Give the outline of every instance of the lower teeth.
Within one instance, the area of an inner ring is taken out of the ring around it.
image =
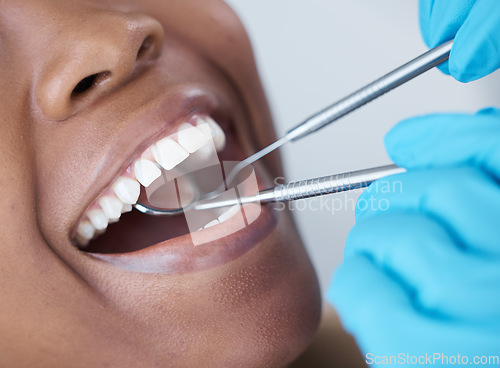
[[[204,229],[207,229],[216,225],[221,224],[227,221],[233,217],[235,215],[241,211],[241,209],[239,205],[235,205],[230,208],[221,214],[218,218],[218,219],[213,220],[208,223],[203,227],[197,230],[200,231]]]

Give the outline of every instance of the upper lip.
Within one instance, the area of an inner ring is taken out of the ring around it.
[[[85,200],[87,207],[81,209],[80,217],[74,220],[70,236],[71,237],[81,216],[99,195],[112,184],[127,167],[145,150],[157,141],[175,132],[184,119],[194,114],[204,114],[212,116],[219,122],[226,123],[230,118],[230,114],[220,97],[215,92],[196,86],[187,86],[179,90],[160,95],[151,103],[155,107],[135,117],[128,124],[119,137],[119,142],[124,142],[126,153],[121,149],[113,147],[109,150],[96,181],[91,184]]]

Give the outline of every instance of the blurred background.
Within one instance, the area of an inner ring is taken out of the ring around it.
[[[279,135],[285,134],[287,130],[314,113],[422,53],[427,49],[421,38],[418,23],[418,1],[383,0],[379,1],[367,0],[342,1],[338,0],[226,0],[240,16],[248,31],[253,44],[260,72],[269,100]],[[478,82],[462,84],[436,70],[432,70],[316,134],[282,148],[288,181],[383,165],[390,163],[383,144],[383,137],[396,123],[406,118],[427,113],[456,111],[472,112],[487,106],[500,106],[500,76],[498,72]],[[354,206],[359,193],[350,193],[294,203],[291,207],[303,238],[317,270],[323,292],[327,288],[334,270],[342,260],[345,241],[348,233],[354,224]]]

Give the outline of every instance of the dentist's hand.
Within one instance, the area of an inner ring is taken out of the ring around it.
[[[429,47],[434,47],[455,37],[454,44],[450,56],[449,62],[439,67],[444,73],[451,74],[456,79],[462,82],[469,82],[483,77],[497,70],[500,66],[500,2],[496,0],[420,0],[420,24],[424,40]]]
[[[327,297],[336,308],[347,331],[353,334],[364,354],[374,354],[367,359],[389,355],[407,354],[414,356],[441,354],[450,356],[467,355],[470,365],[475,356],[500,356],[500,109],[486,109],[474,115],[436,115],[414,118],[400,124],[386,136],[386,146],[389,154],[396,164],[409,169],[407,173],[384,179],[361,196],[356,217],[356,224],[347,240],[344,262],[335,275]]]

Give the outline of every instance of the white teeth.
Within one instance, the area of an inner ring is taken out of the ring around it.
[[[207,224],[202,228],[201,228],[196,231],[200,231],[204,229],[207,229],[216,225],[221,224],[225,222],[230,219],[237,214],[240,213],[241,210],[239,205],[234,205],[236,206],[233,206],[228,210],[220,215],[218,219],[212,221]]]
[[[177,142],[170,138],[163,139],[153,145],[152,149],[155,160],[166,170],[171,170],[188,158],[190,154],[194,153],[203,149],[209,141],[213,139],[215,147],[219,151],[225,147],[226,141],[226,137],[224,132],[220,126],[210,117],[197,119],[197,128],[187,123],[182,124],[178,129],[177,138]]]
[[[226,144],[226,138],[225,134],[223,130],[212,118],[208,117],[207,116],[205,123],[209,123],[208,124],[211,130],[211,132],[215,146],[218,151],[223,150]]]
[[[215,146],[211,141],[210,144],[207,144],[196,152],[196,154],[199,160],[206,161],[210,161],[211,159],[216,160],[218,160],[217,153]]]
[[[77,229],[77,234],[82,240],[86,240],[88,241],[92,239],[94,237],[96,229],[95,228],[90,221],[86,220],[80,222]]]
[[[150,186],[153,182],[161,176],[161,171],[154,162],[144,159],[139,159],[134,164],[134,171],[136,178],[139,182],[141,184],[146,188]]]
[[[130,178],[128,174],[117,179],[111,187],[113,193],[101,196],[91,206],[77,228],[74,240],[81,248],[86,247],[90,241],[106,231],[108,225],[119,221],[122,214],[132,211],[133,207],[138,201],[141,191],[141,185],[147,188],[163,174],[158,165],[167,170],[172,170],[193,154],[193,159],[202,162],[213,158],[217,159],[217,154],[226,146],[226,137],[222,128],[211,118],[206,116],[196,118],[195,126],[188,123],[181,124],[176,135],[171,138],[165,138],[157,142],[146,151],[143,157],[136,160],[131,166],[127,168],[126,173],[135,173],[135,178]],[[220,215],[218,219],[212,221],[203,228],[209,228],[226,221],[239,212],[239,207],[235,206]],[[150,157],[152,152],[154,158]]]
[[[153,154],[156,160],[163,168],[167,170],[171,170],[178,165],[188,157],[189,157],[189,153],[180,145],[176,142],[169,138],[165,138],[154,145],[153,150]]]
[[[218,220],[221,224],[222,223],[228,220],[235,215],[240,212],[240,207],[239,205],[235,205],[225,212],[219,216]]]
[[[98,202],[102,209],[105,215],[111,220],[119,220],[123,206],[123,202],[117,198],[113,196],[102,196]]]
[[[212,131],[208,123],[208,122],[203,119],[199,118],[197,121],[197,128],[205,134],[208,139],[212,139]]]
[[[124,203],[132,205],[136,203],[139,197],[140,193],[140,184],[135,180],[130,178],[124,177],[119,177],[112,187],[115,193],[120,200]]]
[[[225,148],[226,141],[226,137],[224,132],[222,128],[213,119],[209,117],[199,118],[197,121],[197,127],[207,136],[214,141],[214,144],[217,150],[220,151]]]
[[[108,224],[108,219],[107,217],[102,210],[98,209],[94,210],[90,210],[87,212],[87,216],[92,224],[95,228],[97,230],[104,230],[107,228]]]
[[[121,209],[122,214],[125,213],[131,212],[133,208],[131,204],[128,204],[124,203],[123,206],[122,211]]]
[[[78,234],[75,235],[75,240],[77,244],[80,248],[84,248],[88,246],[90,242],[90,240],[82,237]]]
[[[215,219],[217,220],[214,220],[210,222],[204,226],[204,229],[207,229],[216,225],[219,224],[219,220]]]
[[[195,127],[190,124],[185,123],[180,126],[178,132],[178,143],[190,153],[193,153],[203,147],[208,143],[209,139],[201,130]]]

